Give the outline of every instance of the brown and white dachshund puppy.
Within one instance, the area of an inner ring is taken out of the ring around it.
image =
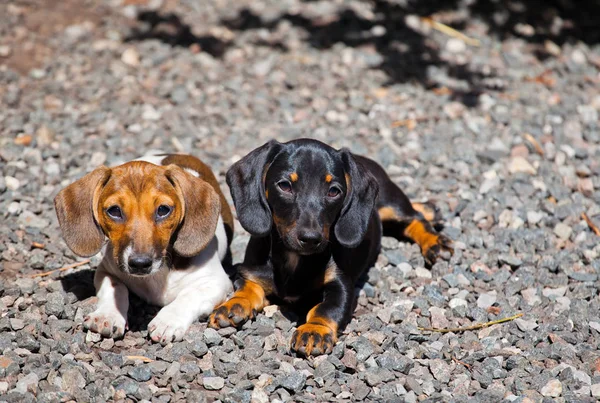
[[[84,319],[84,327],[103,336],[116,338],[123,336],[127,321],[130,290],[151,304],[163,307],[148,326],[149,335],[153,341],[164,343],[181,339],[193,321],[210,313],[216,305],[224,301],[233,287],[222,266],[223,259],[230,259],[229,246],[233,232],[233,218],[227,202],[210,168],[195,157],[187,155],[159,155],[146,157],[112,168],[100,167],[62,190],[55,198],[56,211],[65,241],[74,253],[81,256],[91,256],[97,254],[108,240],[103,260],[95,274],[94,282],[97,292],[98,302],[96,310]]]
[[[382,233],[387,229],[393,236],[408,238],[419,245],[426,260],[431,264],[443,250],[451,253],[450,240],[436,232],[429,221],[436,215],[429,205],[412,204],[402,191],[393,183],[382,168],[372,160],[353,154],[346,149],[337,150],[316,140],[302,139],[282,144],[272,141],[256,149],[232,166],[226,175],[241,225],[252,235],[243,263],[238,266],[238,278],[235,283],[237,289],[232,298],[215,309],[209,320],[209,325],[216,328],[239,325],[255,316],[267,303],[267,299],[275,298],[309,308],[305,323],[299,326],[292,339],[291,348],[304,355],[329,353],[337,339],[337,334],[351,319],[356,281],[375,261],[379,252]]]

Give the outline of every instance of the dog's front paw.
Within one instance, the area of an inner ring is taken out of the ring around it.
[[[107,338],[120,338],[124,335],[126,323],[126,319],[118,311],[98,309],[84,318],[83,324],[85,329],[98,333]]]
[[[252,302],[244,297],[234,297],[217,307],[210,316],[208,323],[210,327],[217,328],[222,328],[231,326],[238,327],[250,319],[254,318],[257,312],[253,308]]]
[[[149,336],[152,341],[164,344],[174,341],[181,341],[184,335],[193,321],[185,315],[183,315],[165,307],[157,315],[148,325]]]
[[[452,241],[445,236],[441,234],[437,236],[436,242],[431,245],[423,251],[423,255],[426,261],[430,265],[432,265],[441,257],[445,259],[449,258],[454,252],[452,245]]]
[[[332,351],[334,345],[337,340],[337,335],[331,328],[319,324],[307,323],[300,326],[295,332],[292,337],[291,349],[305,356],[315,355],[328,354]]]

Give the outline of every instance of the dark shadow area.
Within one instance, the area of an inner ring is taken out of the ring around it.
[[[440,68],[449,79],[462,81],[468,88],[453,88],[449,97],[470,106],[476,106],[478,95],[485,91],[500,90],[484,79],[494,76],[494,71],[485,75],[475,70],[473,66],[454,64],[442,59],[439,47],[426,36],[407,25],[406,16],[431,17],[459,31],[463,31],[471,19],[487,25],[489,35],[502,40],[509,38],[522,38],[531,43],[540,45],[535,53],[542,59],[546,56],[543,44],[547,39],[559,45],[569,42],[583,41],[588,44],[597,44],[600,40],[600,1],[533,0],[511,1],[500,0],[496,1],[478,0],[469,5],[459,0],[411,1],[370,0],[374,18],[366,18],[350,8],[342,9],[332,16],[307,17],[301,13],[295,14],[286,13],[272,20],[266,21],[248,9],[241,10],[236,17],[221,21],[225,26],[234,31],[261,29],[275,30],[283,20],[308,32],[307,42],[316,49],[328,49],[338,42],[353,47],[371,47],[384,59],[376,68],[383,70],[389,78],[388,84],[416,81],[426,88],[432,89],[441,85],[430,78],[430,67]],[[277,43],[277,49],[285,49],[285,44]],[[264,41],[256,45],[270,45]]]
[[[95,295],[96,293],[93,281],[95,270],[88,269],[78,271],[65,275],[60,278],[61,283],[65,292],[73,293],[77,298],[78,301],[82,301]]]
[[[143,12],[138,15],[138,21],[140,26],[132,29],[132,33],[124,40],[128,42],[142,41],[152,39],[157,39],[171,46],[186,47],[197,45],[200,51],[206,52],[215,57],[221,57],[224,53],[229,43],[222,40],[211,35],[197,36],[193,33],[190,26],[182,22],[180,18],[174,14],[162,14],[152,11]]]
[[[129,302],[130,304],[128,312],[128,331],[136,332],[137,331],[147,331],[148,325],[161,309],[161,307],[152,305],[144,301],[131,292],[129,294]]]
[[[494,35],[501,39],[511,37],[520,37],[532,43],[542,43],[549,39],[559,45],[579,41],[592,45],[600,42],[600,0],[582,1],[552,0],[490,1],[478,0],[468,7],[470,16],[482,21],[488,26],[490,34]],[[522,25],[528,25],[533,28],[532,32]]]
[[[453,63],[440,57],[440,45],[406,23],[408,16],[429,17],[462,32],[473,22],[484,24],[488,35],[500,39],[521,38],[534,46],[533,53],[541,60],[552,56],[544,45],[548,40],[560,45],[581,41],[592,46],[600,42],[600,1],[536,0],[476,0],[472,2],[457,0],[365,0],[373,14],[365,16],[346,6],[342,6],[335,14],[309,17],[302,13],[285,13],[273,19],[266,19],[248,9],[242,9],[237,16],[221,21],[224,26],[236,32],[263,29],[275,31],[281,22],[286,21],[307,32],[306,42],[318,49],[328,49],[337,43],[358,48],[371,49],[381,57],[381,63],[373,67],[386,73],[389,85],[396,83],[416,82],[428,89],[450,86],[449,97],[470,107],[477,105],[478,95],[486,91],[502,90],[490,82],[496,73],[492,71],[482,74],[474,65]],[[196,44],[199,50],[220,58],[231,43],[210,35],[198,36],[177,15],[147,11],[138,14],[139,25],[125,41],[160,40],[172,46],[189,47]],[[267,46],[283,53],[289,49],[283,40],[257,39],[254,45]]]
[[[545,45],[548,40],[560,46],[569,43],[583,42],[589,45],[600,43],[600,0],[584,1],[552,0],[545,1],[539,0],[525,0],[513,2],[505,1],[498,1],[494,2],[480,0],[469,6],[469,15],[487,25],[490,35],[502,40],[513,37],[520,38],[536,46],[533,52],[538,59],[542,61],[554,56]]]
[[[95,270],[89,269],[75,272],[63,276],[60,280],[65,291],[72,293],[76,296],[79,302],[96,295],[96,291],[93,282]],[[149,304],[144,301],[131,292],[129,292],[128,331],[139,331],[146,330],[148,324],[157,314],[160,308]]]
[[[471,90],[456,92],[453,97],[469,106],[474,106],[477,101],[476,95],[484,90],[481,81],[485,77],[478,72],[470,70],[468,66],[451,64],[439,57],[440,49],[425,36],[411,28],[405,22],[407,15],[416,15],[427,16],[439,11],[442,5],[444,9],[456,6],[456,1],[452,0],[444,2],[416,2],[403,6],[385,1],[378,0],[372,1],[375,18],[367,19],[351,9],[342,9],[336,15],[311,19],[301,14],[284,14],[272,21],[264,21],[250,10],[244,9],[234,18],[222,21],[225,26],[234,31],[242,31],[263,28],[274,30],[283,21],[288,21],[293,25],[301,28],[308,33],[307,42],[316,49],[329,49],[337,43],[344,43],[346,46],[372,48],[383,58],[382,62],[373,68],[384,70],[389,79],[388,84],[415,81],[430,89],[440,85],[429,78],[428,67],[432,66],[445,69],[448,76],[454,79],[466,81]]]

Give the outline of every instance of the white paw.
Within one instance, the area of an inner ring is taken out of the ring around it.
[[[175,313],[173,309],[169,309],[169,307],[164,307],[148,325],[148,329],[149,335],[152,341],[164,344],[174,341],[181,341],[184,335],[193,321],[186,315]]]
[[[86,329],[98,333],[107,338],[119,338],[124,335],[126,323],[126,319],[117,311],[102,309],[98,309],[84,318],[83,324]]]

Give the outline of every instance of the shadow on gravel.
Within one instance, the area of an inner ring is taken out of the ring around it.
[[[582,0],[578,1],[564,0],[543,0],[495,1],[479,0],[468,6],[469,15],[486,23],[490,33],[502,39],[510,37],[520,37],[529,42],[541,43],[549,39],[559,45],[579,41],[592,45],[600,42],[600,0]],[[533,32],[523,26],[528,25],[533,28]]]
[[[157,39],[171,46],[188,47],[195,45],[199,46],[200,50],[208,53],[215,57],[221,57],[229,44],[211,35],[199,36],[193,34],[190,26],[182,22],[180,18],[174,14],[162,14],[152,11],[143,12],[138,15],[138,21],[140,26],[132,29],[132,33],[124,40],[128,42],[142,41],[152,39]]]
[[[430,78],[440,69],[444,69],[446,74],[453,80],[461,80],[467,83],[468,90],[456,91],[451,97],[469,106],[476,106],[477,95],[487,89],[481,81],[486,77],[478,72],[471,70],[468,65],[450,64],[439,56],[440,49],[425,36],[408,26],[405,17],[414,14],[428,16],[438,10],[435,2],[419,2],[412,6],[403,6],[380,0],[372,1],[374,18],[367,18],[348,8],[339,11],[336,15],[324,17],[312,18],[299,14],[284,14],[273,20],[266,21],[248,9],[241,10],[237,17],[221,21],[225,26],[234,31],[242,31],[254,29],[264,29],[275,30],[282,21],[286,21],[305,30],[308,34],[307,41],[316,49],[328,49],[339,43],[354,47],[374,48],[383,60],[375,68],[385,72],[389,79],[387,85],[415,81],[432,90],[440,85]],[[445,8],[455,4],[454,0],[443,2]]]
[[[96,295],[95,288],[93,282],[95,270],[90,269],[75,272],[64,276],[60,280],[64,290],[74,294],[79,302],[87,299]],[[157,314],[160,308],[149,304],[142,300],[130,291],[129,296],[128,325],[129,331],[142,331],[147,329],[148,324]]]
[[[95,290],[93,281],[95,270],[87,269],[65,275],[60,279],[63,289],[67,292],[71,292],[76,296],[78,301],[82,301],[95,295]]]
[[[476,106],[479,93],[496,89],[493,72],[483,75],[475,66],[454,64],[442,59],[438,45],[419,32],[407,25],[406,16],[431,17],[458,30],[464,30],[470,20],[477,20],[487,26],[489,34],[501,40],[512,37],[518,37],[535,44],[543,44],[547,39],[559,45],[569,42],[581,41],[591,44],[600,42],[600,0],[587,1],[539,0],[505,1],[476,0],[467,5],[457,0],[420,1],[412,0],[397,1],[383,0],[369,0],[373,14],[369,18],[350,8],[342,9],[332,16],[308,17],[301,12],[293,14],[287,13],[268,21],[248,9],[242,9],[236,17],[221,21],[225,26],[234,31],[262,29],[275,30],[283,20],[308,32],[307,41],[316,49],[328,49],[338,42],[353,47],[374,47],[383,60],[376,68],[383,70],[389,78],[388,84],[416,81],[429,90],[439,86],[432,78],[442,70],[453,81],[461,81],[467,85],[452,91],[451,97],[469,106]],[[261,42],[256,45],[265,45],[285,50],[285,46],[280,43]],[[536,52],[541,59],[549,55],[542,45]]]

